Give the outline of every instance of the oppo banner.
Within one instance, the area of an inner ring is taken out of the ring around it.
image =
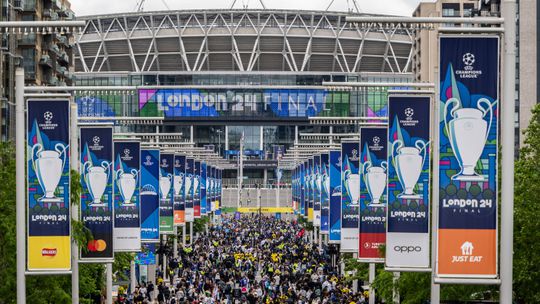
[[[314,158],[314,164],[312,174],[313,179],[312,181],[313,185],[314,205],[314,216],[313,218],[315,227],[320,227],[321,223],[321,199],[322,177],[320,168],[321,162],[321,156],[317,154]]]
[[[140,142],[136,141],[114,141],[115,160],[114,189],[114,251],[119,252],[139,252],[141,247],[140,199],[139,197],[140,181]]]
[[[201,162],[200,169],[201,174],[200,177],[201,177],[200,182],[200,196],[201,216],[205,216],[207,212],[207,191],[208,187],[207,180],[207,165],[205,162]]]
[[[159,184],[160,194],[159,223],[159,228],[160,234],[170,234],[174,233],[173,216],[173,199],[174,194],[172,185],[174,170],[174,154],[168,153],[162,153],[160,159],[160,173]]]
[[[442,36],[440,40],[440,107],[441,119],[439,123],[440,145],[440,174],[438,226],[438,242],[436,275],[440,277],[481,278],[496,278],[498,273],[497,228],[497,183],[499,68],[499,40],[497,36],[485,37],[460,37]]]
[[[194,176],[194,160],[190,158],[186,158],[185,169],[185,183],[184,187],[185,195],[184,194],[185,200],[185,222],[194,222],[194,213],[193,196],[194,190],[193,192]]]
[[[330,195],[329,200],[330,198],[329,215],[329,243],[339,243],[341,240],[341,174],[341,151],[330,151],[329,158],[329,163]]]
[[[142,241],[146,243],[155,242],[159,242],[159,222],[160,218],[159,209],[159,183],[160,169],[159,165],[160,161],[160,151],[152,149],[141,149],[141,190],[140,194],[141,202],[141,235]]]
[[[184,194],[185,174],[185,164],[186,160],[185,156],[179,155],[174,155],[174,166],[173,189],[174,193],[173,216],[173,223],[175,226],[184,225],[185,223],[185,198]]]
[[[352,252],[354,253],[358,251],[358,238],[359,216],[360,183],[359,164],[359,142],[342,142],[341,185],[342,192],[341,201],[341,252]]]
[[[408,96],[390,96],[388,104],[389,108],[390,128],[388,134],[389,148],[387,161],[388,165],[388,198],[386,248],[386,268],[429,268],[430,262],[429,216],[430,160],[430,136],[431,98],[426,96],[410,95]]]
[[[386,161],[388,156],[387,153],[387,142],[388,132],[387,128],[363,128],[360,132],[360,146],[362,149],[362,154],[360,164],[361,175],[360,182],[360,220],[359,249],[358,256],[360,260],[364,260],[372,262],[382,262],[383,258],[379,248],[385,244],[386,234],[386,230],[385,226],[386,220],[386,177],[388,165]]]
[[[27,148],[28,158],[27,162],[28,216],[27,242],[28,250],[28,270],[44,272],[67,271],[71,269],[70,207],[70,168],[69,159],[70,119],[69,100],[27,100]]]
[[[81,188],[81,220],[84,226],[89,230],[93,237],[93,240],[89,241],[85,249],[80,252],[80,262],[89,262],[94,261],[98,262],[110,261],[114,258],[113,249],[113,224],[112,220],[113,198],[112,188],[113,144],[112,126],[90,127],[83,126],[80,130],[80,144],[79,148],[80,154]]]
[[[321,156],[321,217],[321,230],[320,228],[322,234],[329,234],[329,205],[330,207],[329,198],[330,189],[329,164],[329,154],[324,152]]]
[[[193,186],[193,200],[194,218],[200,218],[201,216],[201,162],[196,160],[194,162],[194,178],[192,188]]]

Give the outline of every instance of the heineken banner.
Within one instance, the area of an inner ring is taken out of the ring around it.
[[[322,176],[320,171],[321,159],[320,155],[314,156],[313,164],[312,178],[313,176],[312,184],[313,182],[313,196],[314,194],[313,203],[314,208],[313,222],[315,227],[320,227],[321,223],[321,200]]]
[[[186,158],[185,169],[185,184],[184,189],[185,193],[184,198],[185,196],[185,222],[194,222],[194,213],[193,198],[194,190],[193,192],[194,176],[194,160],[190,158]]]
[[[172,186],[174,170],[174,154],[168,153],[162,153],[160,159],[160,178],[159,182],[160,196],[159,229],[161,234],[171,234],[174,232],[173,221],[173,197],[174,195]]]
[[[207,165],[205,162],[201,162],[200,173],[201,171],[200,180],[200,196],[201,216],[205,216],[207,212],[207,191],[208,187],[207,182]]]
[[[342,142],[341,185],[342,192],[341,201],[341,252],[358,252],[358,238],[359,216],[360,181],[359,164],[359,142]]]
[[[386,209],[387,201],[386,197],[387,175],[387,128],[362,128],[360,134],[360,146],[362,150],[361,156],[360,169],[361,176],[360,181],[360,212],[359,247],[359,259],[372,262],[383,261],[380,249],[385,244],[386,230],[385,226],[386,218]]]
[[[306,175],[307,173],[307,181],[308,205],[308,221],[313,223],[314,213],[314,172],[313,174],[314,166],[314,159],[312,158],[308,160],[307,170]]]
[[[330,207],[329,198],[330,188],[329,165],[329,154],[324,152],[321,156],[321,191],[321,230],[320,228],[322,234],[329,234],[329,205]]]
[[[498,273],[497,228],[497,177],[499,85],[499,38],[495,36],[460,37],[442,36],[440,40],[440,108],[441,118],[439,122],[440,150],[439,166],[440,170],[437,265],[436,275],[440,277],[483,278],[496,278]]]
[[[114,194],[114,251],[119,252],[140,252],[141,244],[140,199],[139,201],[140,178],[140,142],[136,141],[114,141],[114,147],[115,155]]]
[[[307,212],[306,199],[306,190],[305,179],[306,181],[305,174],[305,167],[306,169],[305,163],[301,163],[300,166],[299,179],[300,179],[299,183],[300,199],[300,214],[305,217]]]
[[[341,194],[341,151],[330,151],[329,158],[329,162],[330,192],[329,225],[329,243],[339,243],[341,240]]]
[[[113,249],[113,223],[112,219],[113,211],[112,173],[113,167],[113,143],[112,126],[104,126],[98,127],[82,126],[80,130],[80,149],[81,199],[80,203],[81,209],[81,218],[82,223],[89,231],[92,235],[92,239],[87,243],[86,250],[81,250],[80,257],[81,262],[90,261],[103,262],[109,260],[110,262],[114,258]]]
[[[142,241],[146,243],[155,242],[159,242],[159,224],[160,216],[159,212],[160,208],[159,195],[160,169],[159,165],[160,161],[160,151],[155,149],[141,149],[141,190],[140,194],[141,202],[141,235]]]
[[[196,160],[194,162],[194,171],[193,186],[192,184],[193,190],[193,200],[194,218],[200,218],[201,216],[201,162]]]
[[[51,273],[57,271],[67,271],[71,269],[70,207],[70,168],[69,159],[70,119],[69,100],[27,100],[27,163],[28,215],[27,222],[28,270]]]
[[[388,198],[386,248],[386,268],[429,268],[430,260],[429,216],[430,160],[430,137],[431,97],[416,95],[407,96],[390,96],[388,104],[390,128],[388,134]]]
[[[186,157],[181,155],[174,155],[174,173],[173,182],[174,200],[173,211],[174,219],[173,221],[175,226],[181,225],[185,225],[185,198],[184,193],[185,173],[185,169]]]

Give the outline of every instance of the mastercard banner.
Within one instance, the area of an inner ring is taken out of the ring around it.
[[[440,115],[439,127],[440,145],[440,154],[439,165],[440,171],[437,254],[436,276],[440,278],[446,277],[459,278],[496,278],[498,274],[497,192],[498,156],[499,79],[500,45],[498,36],[440,36],[440,97],[439,101]]]
[[[389,118],[390,126],[388,134],[388,199],[386,249],[386,267],[391,269],[402,268],[418,268],[419,271],[429,269],[430,261],[430,238],[429,234],[430,216],[430,159],[431,97],[409,94],[410,95],[389,96]]]
[[[173,178],[174,170],[173,166],[174,162],[174,154],[168,153],[161,153],[160,162],[159,188],[160,190],[159,225],[160,234],[170,234],[174,233],[173,218],[173,198],[174,194],[173,187]]]
[[[386,237],[386,215],[387,199],[386,194],[388,161],[387,160],[387,128],[379,128],[362,128],[360,134],[361,159],[359,164],[360,172],[360,185],[359,202],[360,206],[359,233],[359,259],[371,262],[384,262],[384,257],[381,251],[381,247],[385,245]]]
[[[70,167],[69,160],[70,118],[69,99],[63,100],[27,100],[27,185],[28,197],[27,224],[28,270],[43,273],[51,273],[71,270],[70,205]]]
[[[173,210],[174,220],[174,226],[185,225],[185,196],[184,192],[185,176],[185,168],[186,158],[185,156],[176,154],[174,157],[174,175],[173,179],[174,201]]]
[[[201,217],[201,162],[196,160],[194,161],[193,178],[193,182],[192,186],[193,190],[193,202],[194,218],[196,219]]]
[[[341,201],[341,238],[340,242],[341,246],[341,252],[350,252],[354,253],[358,252],[359,209],[360,189],[360,178],[359,163],[360,159],[359,146],[359,142],[356,141],[352,142],[342,141],[341,185],[342,192]]]
[[[329,217],[330,197],[329,193],[330,193],[329,158],[329,154],[324,152],[321,156],[321,170],[320,175],[321,173],[321,234],[329,234]]]
[[[143,242],[148,243],[159,242],[159,193],[160,155],[160,151],[156,149],[143,149],[141,152],[141,190],[140,194],[141,202],[141,237]]]
[[[103,126],[99,127],[81,126],[80,131],[80,149],[81,199],[80,203],[81,209],[80,219],[85,227],[89,230],[93,237],[88,243],[85,249],[80,251],[80,262],[103,262],[112,261],[114,257],[113,248],[113,223],[112,219],[113,211],[113,194],[112,189],[113,173],[113,135],[112,126]]]
[[[141,248],[141,232],[140,209],[140,142],[129,140],[118,140],[114,142],[115,163],[114,164],[114,186],[113,190],[114,194],[114,252],[139,252]]]
[[[341,198],[341,151],[330,151],[329,158],[330,197],[329,206],[329,243],[335,244],[341,242]]]
[[[194,209],[193,198],[194,192],[193,188],[194,180],[194,159],[190,158],[186,158],[185,171],[185,185],[184,189],[185,193],[185,222],[194,222]]]

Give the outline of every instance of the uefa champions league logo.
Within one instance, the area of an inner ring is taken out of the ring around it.
[[[336,163],[336,167],[339,168],[341,168],[342,162],[342,158],[340,155],[338,158],[338,162]]]
[[[145,159],[146,159],[144,163],[145,166],[150,166],[154,164],[151,160],[153,158],[149,155],[147,155]]]
[[[473,66],[472,66],[475,62],[475,55],[471,53],[465,53],[462,59],[464,64],[466,65],[464,69],[467,70],[472,70],[473,68]]]
[[[124,151],[124,157],[126,157],[126,158],[130,156],[130,150],[128,149],[124,149],[123,153]]]
[[[44,114],[45,123],[47,124],[51,124],[53,117],[53,113],[49,111],[46,111]]]
[[[358,150],[354,149],[351,151],[351,155],[350,159],[351,161],[355,161],[359,160],[358,154]]]
[[[175,162],[175,166],[177,167],[181,166],[180,165],[179,159],[176,159]]]
[[[100,141],[100,137],[96,136],[94,136],[93,139],[94,146],[95,146],[99,145]]]
[[[413,119],[414,111],[412,108],[406,108],[404,112],[407,121],[411,121]]]
[[[374,136],[372,140],[373,140],[374,147],[375,146],[379,146],[380,141],[380,137],[376,136],[375,137]]]

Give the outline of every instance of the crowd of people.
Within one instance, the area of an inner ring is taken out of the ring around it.
[[[210,226],[208,232],[195,239],[193,244],[179,249],[178,258],[169,260],[169,272],[170,282],[159,278],[157,286],[142,286],[135,291],[134,303],[150,303],[151,297],[159,303],[198,303],[202,304],[231,303],[365,303],[367,294],[353,292],[351,284],[340,277],[337,268],[332,267],[330,257],[326,249],[320,250],[306,239],[301,225],[294,221],[287,221],[268,216],[250,215],[243,215],[240,219],[223,216],[220,224]]]

